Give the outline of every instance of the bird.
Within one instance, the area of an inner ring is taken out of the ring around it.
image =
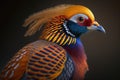
[[[23,25],[25,27],[29,27],[24,36],[26,37],[31,36],[33,36],[36,32],[40,32],[38,33],[39,35],[38,40],[35,41],[28,44],[21,49],[14,55],[3,69],[1,72],[0,76],[0,80],[84,80],[86,72],[90,69],[89,68],[87,62],[87,57],[85,51],[84,46],[81,40],[81,35],[85,34],[91,31],[97,31],[105,33],[105,29],[96,21],[93,13],[90,9],[82,5],[70,4],[60,4],[62,5],[57,5],[53,7],[48,8],[33,14],[28,17],[25,21]]]

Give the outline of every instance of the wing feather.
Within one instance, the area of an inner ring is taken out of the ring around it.
[[[3,70],[0,75],[0,80],[19,80],[23,75],[27,66],[29,55],[30,51],[29,53],[29,48],[27,47],[25,47],[19,51],[18,52],[8,63]]]
[[[39,47],[39,46],[34,49],[33,53],[32,53],[28,63],[27,71],[25,72],[27,72],[27,76],[29,76],[26,78],[31,79],[46,80],[52,80],[58,77],[61,73],[64,67],[66,60],[66,53],[64,49],[56,44],[50,44],[50,41],[49,43],[45,41],[40,41],[42,42],[37,41],[39,42],[34,43],[34,45],[37,44],[43,45],[41,44],[44,43],[45,43],[43,47]]]
[[[24,79],[33,80],[52,80],[57,78],[62,72],[64,68],[66,60],[66,51],[61,47],[56,44],[42,40],[37,40],[39,41],[34,42],[30,44],[29,44],[23,48],[19,51],[18,52],[8,63],[5,67],[4,69],[0,75],[0,80],[19,80],[24,77],[27,77]]]

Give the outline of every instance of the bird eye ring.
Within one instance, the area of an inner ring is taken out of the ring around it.
[[[79,17],[78,20],[80,23],[83,23],[85,19],[83,17]]]

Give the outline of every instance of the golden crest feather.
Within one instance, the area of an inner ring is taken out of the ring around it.
[[[27,18],[29,19],[26,19],[24,24],[23,25],[24,27],[29,26],[29,28],[25,35],[26,36],[31,36],[32,35],[41,28],[42,25],[49,21],[52,17],[62,14],[64,10],[65,9],[71,5],[66,5],[62,4],[64,5],[60,5],[50,8],[44,10],[34,14],[29,17]]]
[[[52,18],[56,16],[63,15],[65,15],[68,19],[72,16],[76,14],[82,13],[80,14],[85,14],[92,20],[90,21],[94,21],[94,16],[92,12],[86,7],[79,5],[75,5],[63,4],[61,5],[60,5],[50,8],[44,10],[34,14],[29,17],[27,18],[29,19],[26,19],[24,24],[23,25],[24,27],[29,26],[29,27],[25,35],[25,36],[29,36],[33,35],[36,31],[40,30],[40,28]]]

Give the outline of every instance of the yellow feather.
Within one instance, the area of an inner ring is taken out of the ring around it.
[[[69,41],[70,37],[71,36],[68,36],[66,41],[63,43],[65,44]]]
[[[64,33],[63,32],[63,37],[61,42],[60,43],[61,46],[65,40],[65,36],[66,37]]]
[[[52,33],[56,34],[58,31],[57,30]]]
[[[68,43],[68,45],[70,45],[72,41],[72,37],[70,37],[70,39]]]
[[[61,39],[64,34],[61,34],[57,41],[57,43],[60,42]]]
[[[34,14],[27,19],[25,21],[24,26],[29,26],[28,32],[27,30],[25,37],[26,36],[30,36],[34,34],[34,32],[35,34],[37,30],[38,31],[43,25],[44,24],[51,20],[53,17],[61,15],[65,15],[67,19],[68,18],[69,19],[71,17],[76,14],[85,14],[90,18],[93,23],[95,19],[93,14],[90,9],[89,9],[86,7],[79,5],[60,5],[50,8],[44,10]],[[55,27],[51,25],[53,24],[47,23],[50,24],[46,26],[49,28],[50,27]],[[54,25],[58,25],[59,24],[54,23]],[[58,23],[61,24],[62,24],[62,22]]]
[[[48,35],[53,32],[44,30],[42,33],[41,39],[42,37],[42,39],[46,37],[46,35]]]
[[[73,37],[71,43],[74,43],[74,39]]]
[[[55,42],[60,34],[61,33],[57,33],[57,35],[53,38],[52,42]]]
[[[76,38],[74,38],[74,45],[76,42]]]
[[[51,33],[47,35],[46,38],[47,39],[54,33]]]
[[[69,18],[76,14],[84,14],[88,16],[92,21],[93,23],[95,19],[93,13],[92,14],[91,10],[84,6],[80,5],[71,5],[71,6],[66,9],[65,8],[64,14]]]
[[[48,40],[50,41],[54,38],[55,34],[53,33],[49,38]]]

